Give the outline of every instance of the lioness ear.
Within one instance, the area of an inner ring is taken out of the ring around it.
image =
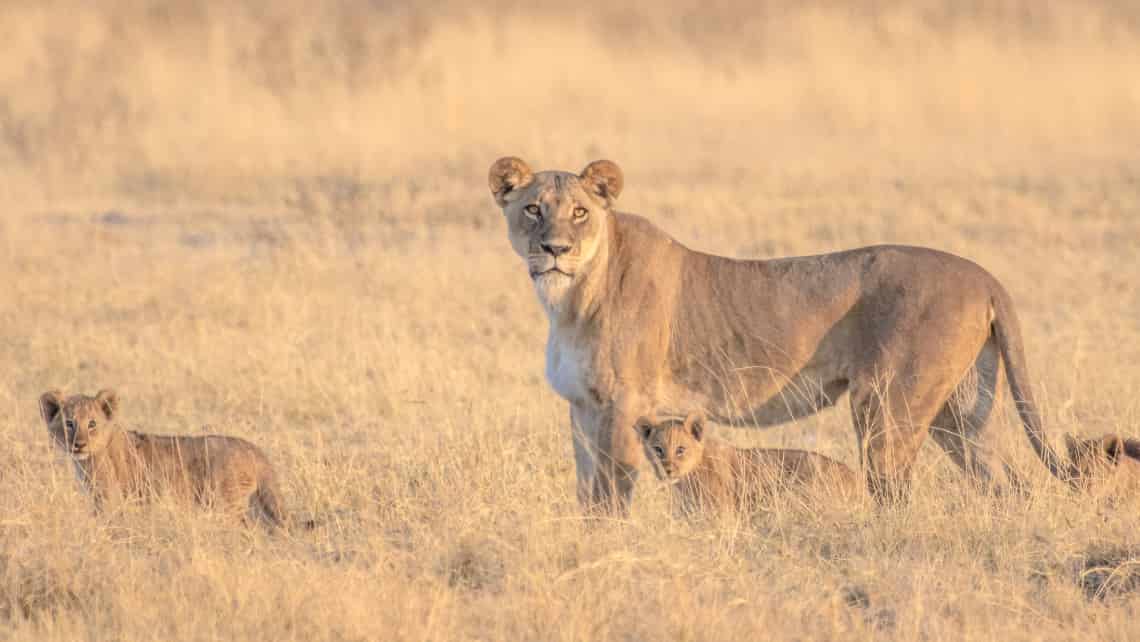
[[[686,424],[688,424],[690,433],[697,442],[701,441],[704,433],[704,420],[702,416],[698,414],[691,414],[686,419]]]
[[[622,171],[616,163],[608,160],[596,160],[587,165],[579,177],[584,184],[604,201],[608,208],[618,197],[623,189],[624,179]]]
[[[39,401],[40,414],[46,424],[50,425],[62,409],[62,393],[56,389],[42,394]]]
[[[107,419],[113,419],[117,414],[119,403],[117,395],[113,390],[107,389],[99,391],[96,396],[96,400]]]
[[[516,157],[503,157],[496,161],[490,168],[488,181],[491,192],[496,202],[501,208],[507,204],[506,196],[512,192],[529,184],[533,178],[533,174],[526,162]]]
[[[635,429],[642,440],[647,440],[651,435],[653,428],[651,420],[647,417],[642,417],[635,423]]]

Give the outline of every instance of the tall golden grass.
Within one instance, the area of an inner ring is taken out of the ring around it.
[[[597,156],[616,159],[628,172],[622,208],[645,214],[690,247],[737,256],[804,254],[881,242],[928,244],[972,258],[996,273],[1016,298],[1051,439],[1066,431],[1140,433],[1140,156],[1140,10],[1129,2],[745,2],[412,4],[286,1],[277,3],[8,2],[0,10],[0,269],[6,292],[0,299],[0,396],[9,440],[0,457],[0,637],[15,640],[136,639],[787,639],[1124,640],[1137,638],[1139,524],[1134,497],[1110,502],[1071,495],[1047,478],[1008,412],[992,422],[1009,462],[1034,480],[1031,499],[992,500],[975,495],[935,449],[923,451],[912,501],[900,507],[775,505],[755,516],[703,524],[673,520],[657,483],[641,483],[631,520],[587,527],[575,507],[567,411],[541,378],[546,323],[485,188],[485,168],[500,155],[516,153],[538,166],[576,170]],[[38,393],[53,387],[87,391],[119,388],[127,424],[159,432],[196,432],[205,424],[263,445],[279,465],[290,509],[321,521],[318,530],[275,538],[166,503],[97,517],[51,446],[35,410]],[[739,443],[802,446],[856,463],[850,420],[842,408],[786,428],[728,434]]]

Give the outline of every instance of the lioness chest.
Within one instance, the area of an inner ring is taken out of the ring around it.
[[[594,372],[592,361],[593,356],[590,350],[579,342],[574,336],[564,332],[560,333],[552,327],[547,343],[545,374],[548,383],[559,396],[573,403],[583,403],[592,396],[588,393],[594,386],[591,380]]]

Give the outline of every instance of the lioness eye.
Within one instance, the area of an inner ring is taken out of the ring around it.
[[[579,221],[584,221],[589,213],[588,209],[578,206],[573,211],[573,216],[574,220]]]
[[[66,420],[65,423],[65,427],[69,429],[73,429],[77,426],[73,420]]]
[[[94,420],[90,420],[88,425],[88,429],[93,431],[96,427],[96,421]]]
[[[524,209],[527,215],[538,219],[541,215],[540,207],[536,204],[529,204]]]
[[[676,456],[678,457],[682,457],[684,455],[685,449],[683,446],[677,448],[676,452]]]
[[[654,453],[660,458],[664,458],[665,457],[665,453],[662,447],[656,445],[653,449]]]

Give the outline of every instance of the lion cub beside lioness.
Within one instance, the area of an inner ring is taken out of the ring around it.
[[[1111,495],[1135,495],[1140,489],[1140,439],[1124,437],[1118,434],[1109,434],[1093,438],[1087,438],[1066,434],[1065,441],[1070,458],[1078,475],[1076,482],[1079,488],[1098,494]]]
[[[837,495],[851,500],[861,495],[862,486],[855,472],[846,465],[817,453],[801,450],[761,448],[741,449],[705,436],[704,419],[697,413],[684,418],[660,420],[645,416],[635,424],[648,458],[657,477],[672,484],[674,497],[683,512],[690,514],[701,511],[730,509],[749,510],[757,507],[761,499],[786,491],[817,491],[822,495]]]
[[[55,444],[72,458],[81,481],[92,494],[98,508],[109,502],[132,498],[145,499],[153,493],[167,493],[208,506],[217,506],[244,519],[261,522],[271,528],[283,526],[283,516],[272,467],[260,449],[245,440],[221,435],[184,436],[155,435],[125,430],[117,425],[119,402],[115,392],[103,389],[95,396],[76,395],[65,397],[58,391],[45,392],[40,398],[40,411]]]

